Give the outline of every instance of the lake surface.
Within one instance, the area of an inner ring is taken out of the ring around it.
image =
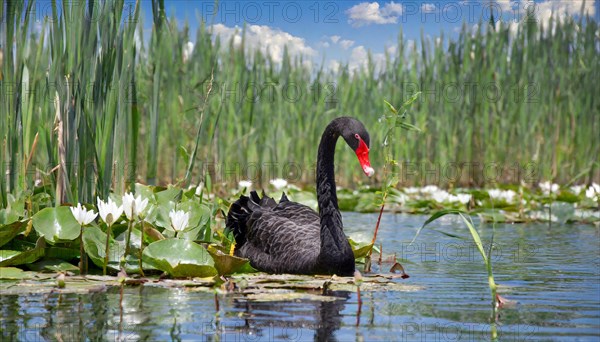
[[[0,336],[1,340],[44,341],[114,340],[303,341],[317,340],[362,341],[380,340],[391,341],[476,341],[489,340],[491,307],[486,271],[478,251],[472,243],[447,236],[426,228],[413,245],[408,246],[416,231],[428,217],[386,214],[383,218],[378,240],[383,242],[383,256],[396,253],[410,277],[397,282],[424,287],[422,291],[406,292],[383,291],[362,293],[362,310],[357,327],[357,293],[340,291],[327,293],[339,298],[331,302],[289,301],[263,303],[249,302],[239,295],[219,296],[219,312],[216,311],[215,294],[145,286],[125,288],[122,300],[118,289],[88,294],[0,295]],[[502,296],[517,303],[500,309],[497,321],[498,333],[501,341],[575,340],[580,341],[600,341],[600,229],[591,225],[497,224],[493,260],[495,278]],[[344,213],[344,221],[348,235],[369,241],[377,216],[373,214]],[[468,237],[468,231],[457,217],[445,217],[431,225],[434,229]],[[480,229],[484,241],[489,241],[493,226],[487,225]],[[390,264],[383,263],[382,272],[389,271]]]

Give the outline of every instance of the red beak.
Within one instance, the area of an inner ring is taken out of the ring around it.
[[[369,153],[369,149],[364,141],[360,138],[359,139],[359,145],[357,149],[356,150],[356,154],[359,162],[365,174],[369,177],[371,177],[374,173],[374,169],[370,166]]]

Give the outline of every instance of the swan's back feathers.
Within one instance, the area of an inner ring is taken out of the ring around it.
[[[261,198],[253,191],[249,197],[243,196],[232,205],[227,218],[227,228],[233,232],[236,242],[236,255],[250,259],[252,266],[260,270],[272,273],[313,273],[316,266],[317,259],[320,249],[320,223],[318,214],[307,206],[289,201],[287,197],[283,194],[278,204],[272,198],[265,196]]]

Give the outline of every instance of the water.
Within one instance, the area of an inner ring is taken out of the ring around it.
[[[362,292],[362,312],[357,326],[357,294],[348,292],[329,293],[339,299],[333,302],[292,301],[269,303],[252,303],[237,295],[221,296],[217,316],[214,294],[180,289],[169,289],[146,286],[125,288],[122,299],[119,289],[89,294],[4,295],[0,297],[0,328],[2,341],[18,340],[29,341],[52,340],[72,341],[87,340],[152,340],[291,341],[328,340],[351,341],[357,340],[414,341],[477,341],[490,339],[490,297],[485,269],[474,244],[425,229],[413,246],[407,245],[426,216],[387,215],[383,217],[379,240],[384,242],[384,255],[395,253],[406,260],[403,264],[410,278],[399,282],[425,287],[421,292]],[[545,224],[512,225],[499,223],[496,227],[495,246],[493,257],[495,278],[502,296],[517,303],[499,310],[498,333],[502,341],[573,340],[600,341],[600,243],[598,227],[586,225],[549,226]],[[353,236],[370,236],[377,216],[372,214],[344,213],[346,231]],[[447,216],[431,227],[447,232],[468,236],[468,232],[459,220]],[[484,241],[489,241],[491,225],[482,229]]]

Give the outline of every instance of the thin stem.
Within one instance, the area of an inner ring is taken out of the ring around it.
[[[141,276],[145,276],[143,270],[142,263],[142,259],[144,243],[144,222],[142,219],[141,224],[141,236],[139,254],[139,267]]]
[[[107,273],[107,268],[109,257],[108,259],[109,253],[109,243],[111,232],[111,225],[108,225],[107,231],[107,235],[105,249],[105,258],[103,268],[103,275],[106,275]]]
[[[83,244],[83,225],[80,225],[80,234],[79,238],[80,246],[80,261],[79,265],[80,269],[80,275],[83,275],[84,273],[84,260],[85,256]]]
[[[132,228],[133,228],[134,218],[131,218],[133,219],[129,221],[128,228],[128,232],[127,236],[125,249],[125,253],[122,260],[122,265],[123,267],[126,261],[126,257],[129,255],[130,243]]]
[[[383,196],[383,202],[381,206],[380,210],[375,229],[374,234],[372,240],[372,245],[367,256],[368,259],[370,260],[372,253],[374,245],[375,244],[382,215],[384,211],[385,206],[385,202],[387,195],[387,189]],[[369,262],[367,270],[366,268],[364,272],[371,272],[371,269],[370,265],[371,265]]]

